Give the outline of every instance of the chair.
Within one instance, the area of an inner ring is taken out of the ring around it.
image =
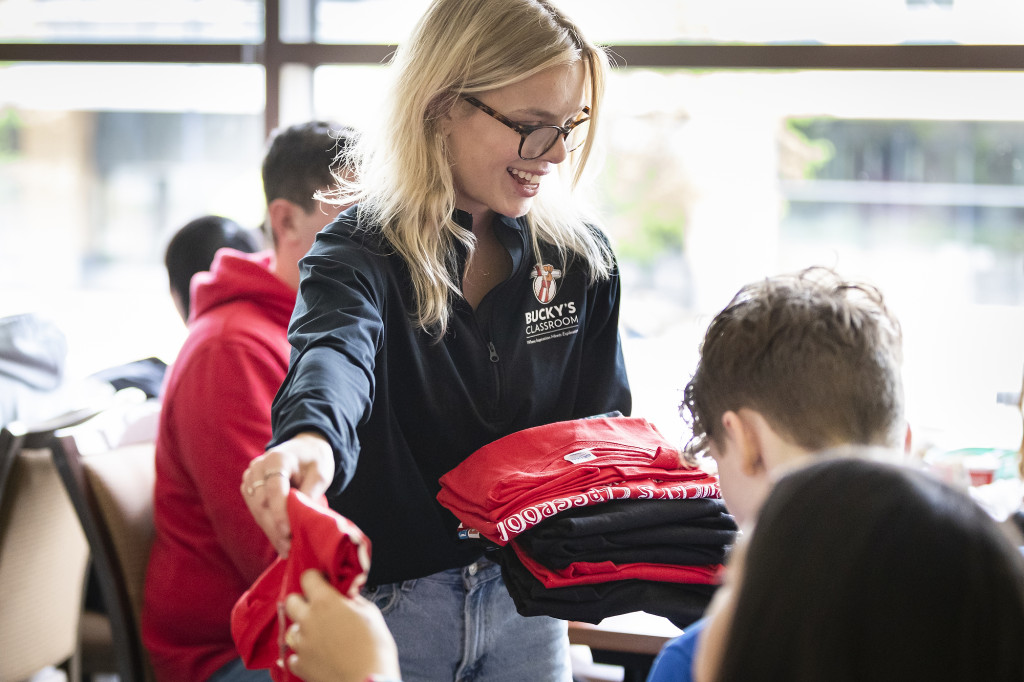
[[[1024,426],[1024,379],[1022,379],[1022,384],[1021,389],[1017,396],[1017,408],[1022,422],[1022,426]],[[1018,451],[1021,456],[1019,462],[1019,466],[1021,475],[1024,476],[1024,430],[1022,430],[1022,440]]]
[[[105,408],[106,404],[102,405],[98,404],[77,409],[29,426],[19,421],[9,422],[0,431],[0,503],[2,503],[7,481],[23,443],[27,437],[31,441],[33,449],[38,449],[48,438],[51,433],[59,429],[76,425],[93,418]]]
[[[13,422],[0,430],[0,508],[2,506],[6,484],[18,452],[19,452],[26,433],[24,425],[18,422]]]
[[[144,577],[153,535],[153,491],[155,479],[155,444],[151,442],[107,449],[104,441],[95,451],[89,449],[89,434],[73,428],[55,432],[51,442],[54,460],[79,518],[92,552],[93,566],[108,613],[120,682],[150,682],[154,679],[148,656],[141,639],[141,616]]]
[[[29,429],[17,423],[9,424],[0,431],[0,606],[0,682],[20,681],[50,666],[62,667],[72,681],[80,677],[77,657],[79,616],[82,606],[89,549],[73,506],[57,472],[49,448],[40,447],[40,442],[52,437],[53,429],[80,420],[81,415]]]

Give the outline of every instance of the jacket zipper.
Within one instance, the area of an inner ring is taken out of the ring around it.
[[[492,421],[499,421],[501,417],[501,400],[502,390],[499,363],[500,359],[493,341],[486,339],[486,344],[492,369],[492,374],[494,382],[494,389],[493,402],[489,411],[490,413],[489,419]]]
[[[489,337],[491,325],[491,308],[494,304],[493,297],[498,294],[501,289],[508,287],[510,282],[514,281],[522,268],[521,262],[518,266],[513,262],[513,271],[508,279],[498,284],[485,294],[478,309],[473,314],[477,329],[488,350],[494,381],[494,400],[490,412],[490,421],[497,422],[503,420],[502,409],[502,388],[500,358],[493,342]],[[478,314],[482,309],[487,312],[486,333],[481,318]],[[526,245],[525,240],[521,246],[522,253],[526,253]]]

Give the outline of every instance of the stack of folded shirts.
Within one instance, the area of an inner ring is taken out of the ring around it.
[[[682,500],[621,500],[565,511],[522,533],[496,554],[517,608],[522,615],[544,615],[596,623],[608,616],[639,610],[667,617],[681,629],[701,617],[717,585],[719,571],[726,552],[735,540],[736,525],[719,498],[699,498]]]
[[[492,556],[502,564],[505,581],[520,613],[596,622],[605,617],[638,610],[666,616],[681,628],[700,617],[717,584],[725,552],[735,539],[736,525],[720,500],[717,478],[699,469],[685,466],[681,456],[648,421],[640,418],[598,418],[560,422],[517,432],[483,447],[442,478],[438,500],[461,521],[463,538],[482,538],[499,549]]]

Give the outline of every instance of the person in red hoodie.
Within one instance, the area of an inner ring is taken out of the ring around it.
[[[271,437],[270,405],[288,369],[290,346],[285,335],[296,298],[299,277],[298,262],[310,248],[319,229],[331,221],[338,208],[320,204],[312,195],[333,185],[331,166],[350,140],[352,130],[316,120],[273,133],[262,167],[273,250],[249,254],[225,248],[217,252],[210,272],[196,274],[191,283],[191,311],[188,336],[166,379],[156,447],[155,536],[147,571],[142,622],[143,639],[159,682],[227,682],[270,679],[266,670],[248,671],[242,665],[230,632],[230,612],[235,602],[277,555],[253,519],[238,492],[238,481],[251,460],[262,453]]]

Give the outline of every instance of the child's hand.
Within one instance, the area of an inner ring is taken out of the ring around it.
[[[308,682],[363,682],[372,676],[399,680],[399,668],[396,645],[380,612],[374,604],[359,595],[351,599],[344,596],[328,583],[318,571],[311,569],[302,573],[301,582],[304,595],[290,594],[285,603],[286,613],[293,622],[286,633],[285,641],[294,652],[288,657],[287,666],[294,673]]]

